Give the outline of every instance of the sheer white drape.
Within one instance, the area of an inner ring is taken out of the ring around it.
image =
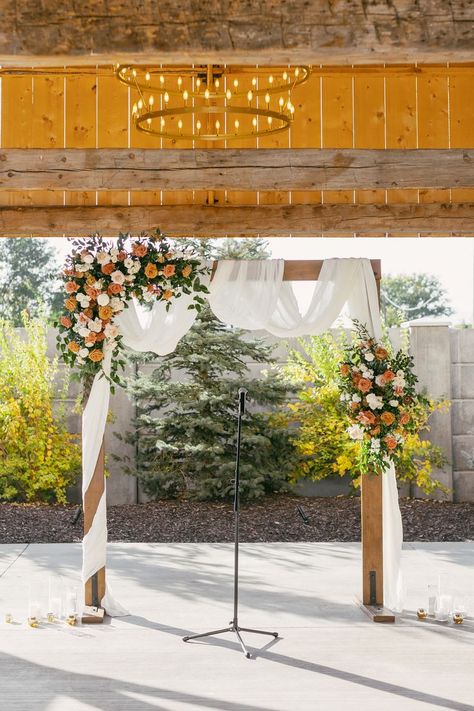
[[[275,336],[288,337],[319,334],[331,327],[346,305],[350,317],[366,325],[377,340],[382,334],[377,289],[371,264],[368,259],[330,259],[324,261],[306,314],[300,313],[291,282],[283,282],[283,260],[265,260],[252,262],[220,261],[213,280],[209,300],[212,309],[219,319],[235,326],[250,329],[264,329]],[[392,464],[383,476],[384,604],[398,611],[402,607],[400,561],[403,533],[394,468]]]
[[[301,314],[290,282],[283,282],[284,260],[220,261],[210,287],[209,303],[216,316],[223,322],[249,330],[264,329],[275,336],[288,337],[321,333],[330,327],[347,303],[350,316],[366,324],[377,339],[381,334],[380,317],[375,280],[370,261],[365,259],[331,259],[324,262],[306,314]],[[188,309],[193,297],[184,295],[171,303],[171,308],[167,312],[163,303],[157,302],[150,311],[143,311],[133,300],[128,307],[116,320],[126,346],[138,351],[152,351],[161,356],[171,352],[191,327],[197,311]],[[394,468],[390,467],[383,480],[384,538],[384,594],[386,604],[393,609],[400,609],[400,555],[402,540],[402,530]],[[110,393],[108,379],[96,375],[83,416],[83,491],[85,492],[92,477],[104,434]],[[83,580],[87,579],[105,565],[107,535],[105,497],[104,493],[89,533],[85,536],[83,546]],[[102,603],[109,614],[124,614],[123,608],[117,605],[108,593]],[[110,353],[104,360],[104,369],[110,369]]]

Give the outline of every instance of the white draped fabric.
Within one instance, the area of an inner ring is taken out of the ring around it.
[[[332,259],[324,261],[309,307],[305,313],[301,315],[291,283],[283,281],[284,260],[220,261],[210,286],[209,303],[215,315],[225,323],[249,330],[263,329],[276,336],[287,337],[320,334],[331,326],[347,304],[350,316],[364,323],[377,339],[381,336],[380,315],[375,281],[370,261],[365,259]],[[191,327],[197,311],[188,309],[193,297],[184,295],[172,303],[168,313],[162,302],[155,303],[151,311],[145,313],[134,301],[116,320],[125,345],[137,351],[152,351],[161,356],[171,352]],[[402,529],[394,467],[392,466],[383,476],[384,552],[384,592],[385,604],[393,609],[401,609],[400,560]],[[105,428],[109,397],[109,382],[105,377],[96,376],[83,417],[83,492],[87,489],[96,464]],[[106,515],[104,494],[91,529],[84,539],[83,580],[87,579],[105,565],[106,547]],[[109,614],[125,614],[107,594],[102,603]],[[104,368],[110,368],[110,354],[104,361]]]

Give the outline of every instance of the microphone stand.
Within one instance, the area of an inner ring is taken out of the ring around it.
[[[241,440],[242,418],[245,412],[245,404],[247,392],[244,388],[239,388],[239,404],[238,417],[237,440],[236,462],[234,488],[234,519],[235,523],[234,544],[234,585],[233,608],[233,618],[230,622],[228,627],[190,636],[183,637],[183,642],[205,637],[218,635],[229,632],[235,633],[239,641],[243,652],[247,658],[252,657],[246,646],[240,632],[248,632],[258,634],[268,635],[277,638],[279,633],[241,627],[239,624],[238,616],[239,598],[239,535],[240,513],[240,456]]]

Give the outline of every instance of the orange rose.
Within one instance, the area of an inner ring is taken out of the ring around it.
[[[399,421],[401,425],[405,425],[409,423],[411,418],[410,415],[407,413],[402,413]]]
[[[351,402],[350,406],[351,410],[355,412],[356,411],[359,409],[359,404],[355,402]]]
[[[380,419],[382,423],[388,426],[390,426],[395,420],[395,416],[390,412],[385,411],[381,414]]]
[[[93,310],[90,308],[86,308],[83,312],[84,316],[85,316],[90,319],[91,318],[93,318]]]
[[[86,286],[85,289],[86,294],[92,299],[96,299],[98,295],[99,292],[94,288],[90,286]]]
[[[158,270],[155,264],[154,264],[150,262],[146,266],[144,271],[146,276],[150,279],[151,279],[155,278],[158,274]]]
[[[192,271],[192,266],[190,265],[188,265],[184,267],[182,271],[182,275],[184,278],[188,278],[190,275]]]
[[[123,261],[125,260],[127,256],[127,252],[123,250],[119,252],[119,253],[117,256],[117,260],[119,261]]]
[[[122,285],[115,283],[111,283],[108,287],[106,292],[110,295],[115,295],[121,293],[123,288]]]
[[[403,388],[399,386],[396,386],[394,389],[394,393],[397,395],[402,395],[403,393]]]
[[[357,419],[363,424],[366,425],[370,425],[375,424],[376,420],[375,416],[372,412],[368,411],[361,411],[359,414]]]
[[[116,269],[116,265],[114,263],[110,262],[107,264],[102,265],[101,269],[102,273],[106,275],[110,275]]]
[[[388,353],[386,349],[381,346],[377,346],[375,350],[375,355],[377,359],[382,360],[386,359],[388,357]]]
[[[101,306],[99,309],[99,316],[102,320],[106,320],[110,319],[113,314],[113,310],[111,306],[105,305],[107,306]]]
[[[72,341],[68,343],[68,348],[71,352],[76,353],[78,353],[80,349],[80,347],[78,343],[74,341]]]
[[[72,311],[74,311],[77,307],[77,299],[73,296],[70,297],[64,301],[64,304],[67,310]]]
[[[358,380],[357,387],[362,393],[366,393],[370,390],[372,389],[372,384],[371,380],[362,377]]]
[[[98,362],[102,360],[103,358],[103,354],[102,350],[97,349],[93,349],[95,350],[90,351],[88,356],[90,360],[94,362]]]
[[[395,375],[392,370],[388,370],[386,371],[381,376],[382,385],[392,381],[395,377]]]
[[[104,332],[101,331],[101,332],[95,334],[96,336],[96,342],[100,342],[104,340],[105,339],[105,335]]]
[[[340,373],[342,376],[346,376],[349,375],[350,371],[350,366],[347,364],[342,364],[340,367]]]
[[[75,273],[74,269],[68,268],[66,268],[63,270],[63,274],[66,276],[73,276]]]
[[[65,283],[64,287],[66,292],[70,294],[72,294],[78,291],[80,287],[77,283],[73,281],[69,281]]]
[[[72,326],[72,322],[70,318],[66,316],[62,316],[60,320],[61,325],[62,325],[67,328],[71,328]]]
[[[388,449],[391,450],[395,449],[397,446],[397,441],[394,437],[389,435],[384,438]]]
[[[87,344],[91,344],[95,343],[97,339],[97,335],[95,332],[91,332],[85,339],[85,343]]]
[[[163,269],[163,273],[166,278],[168,278],[174,275],[175,273],[175,266],[173,265],[167,264]]]
[[[168,289],[163,292],[163,295],[162,295],[165,300],[169,300],[171,299],[173,295],[173,291]]]
[[[371,435],[374,437],[378,436],[380,433],[380,427],[377,426],[371,430]]]

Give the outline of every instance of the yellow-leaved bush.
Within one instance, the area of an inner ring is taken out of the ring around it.
[[[66,490],[77,478],[80,472],[80,448],[77,435],[69,433],[65,424],[64,401],[68,384],[64,381],[59,396],[55,396],[55,381],[59,379],[58,358],[49,359],[47,353],[47,325],[42,319],[30,319],[24,315],[24,329],[20,330],[5,321],[0,322],[0,501],[29,501],[66,502]]]
[[[350,438],[346,430],[349,424],[345,406],[341,401],[338,385],[339,366],[344,358],[345,334],[341,332],[335,335],[331,333],[299,339],[299,350],[290,351],[287,365],[283,369],[283,375],[291,383],[300,387],[296,401],[289,404],[287,412],[278,416],[282,422],[294,428],[293,442],[300,456],[294,474],[295,481],[302,477],[319,480],[329,477],[350,475],[354,486],[358,487],[360,475],[357,462],[359,444]],[[441,449],[419,435],[429,430],[428,418],[432,412],[446,408],[450,405],[445,401],[429,400],[429,404],[418,408],[416,414],[417,430],[406,438],[397,472],[397,481],[412,483],[428,493],[436,489],[447,490],[442,484],[432,476],[434,468],[442,466],[445,460]]]

